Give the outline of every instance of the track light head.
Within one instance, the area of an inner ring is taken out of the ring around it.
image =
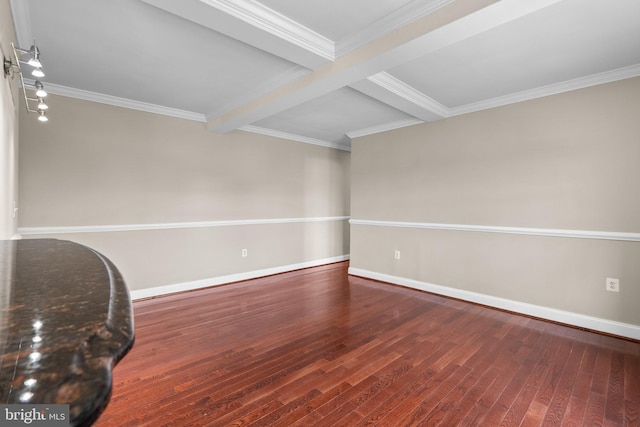
[[[34,85],[36,89],[36,96],[39,98],[43,98],[47,96],[47,92],[44,89],[43,85],[40,81],[36,80],[34,84]]]
[[[39,59],[40,53],[40,52],[38,48],[35,44],[33,45],[32,45],[29,51],[30,58],[27,64],[34,67],[39,68],[43,67]]]

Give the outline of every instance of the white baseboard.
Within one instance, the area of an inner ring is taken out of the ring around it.
[[[349,274],[377,280],[467,301],[553,321],[561,323],[633,339],[640,340],[640,326],[585,315],[526,303],[464,290],[434,284],[396,276],[350,267]]]
[[[136,300],[170,294],[180,292],[205,288],[239,281],[252,279],[286,272],[348,260],[351,256],[345,255],[294,264],[228,275],[162,286],[130,291],[131,300]]]

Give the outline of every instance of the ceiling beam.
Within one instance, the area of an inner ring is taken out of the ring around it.
[[[350,35],[343,39],[337,40],[335,50],[336,50],[335,57],[342,56],[381,37],[425,16],[446,5],[457,0],[414,0],[380,19],[358,32]]]
[[[314,69],[333,60],[335,53],[335,45],[332,41],[292,20],[253,0],[141,0],[146,3],[257,48],[293,63],[309,69]]]
[[[286,110],[343,87],[351,85],[381,72],[487,31],[528,14],[557,3],[562,0],[539,0],[535,2],[528,0],[458,0],[432,12],[432,13],[343,56],[314,70],[313,72],[221,116],[210,119],[207,124],[207,128],[212,131],[225,133]]]
[[[351,84],[350,87],[368,96],[369,96],[423,121],[429,122],[448,117],[449,113],[446,107],[398,79],[385,72],[381,72],[358,82]]]

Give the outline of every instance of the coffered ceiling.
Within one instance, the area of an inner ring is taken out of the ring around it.
[[[46,75],[43,81],[49,92],[200,121],[212,132],[249,131],[348,150],[351,138],[640,75],[640,1],[632,0],[135,0],[10,0],[19,46],[28,48],[36,37]]]

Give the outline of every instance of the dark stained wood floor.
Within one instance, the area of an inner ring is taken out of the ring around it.
[[[95,426],[310,426],[410,426],[528,426],[551,425],[584,426],[640,426],[640,343],[588,332],[442,297],[347,275],[347,263],[338,263],[235,284],[135,302],[136,345],[114,370],[114,389],[111,402]]]

